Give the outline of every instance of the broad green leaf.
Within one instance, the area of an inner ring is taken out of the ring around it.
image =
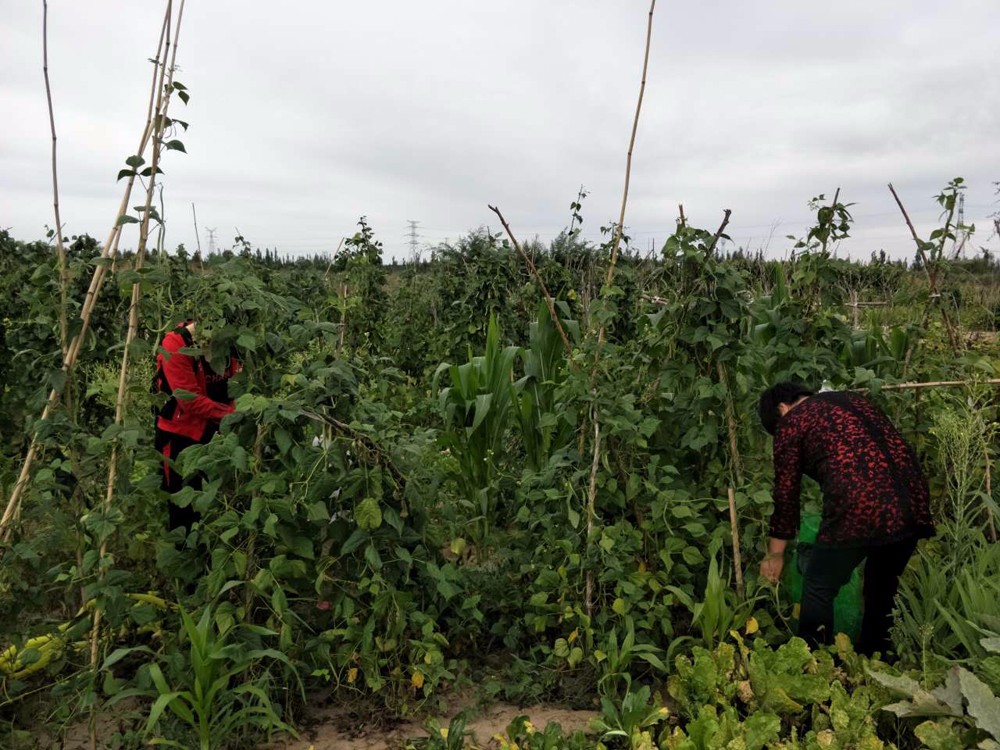
[[[991,734],[995,740],[1000,741],[1000,698],[993,694],[989,687],[973,674],[964,668],[960,668],[958,674],[963,693],[967,702],[967,708],[969,715],[975,719],[979,728]]]
[[[919,684],[911,678],[904,676],[897,676],[873,671],[869,671],[869,675],[880,684],[895,692],[906,696],[912,698],[923,691]]]
[[[932,750],[965,750],[966,746],[960,734],[952,727],[951,722],[939,721],[925,721],[913,729],[915,735],[923,745]]]
[[[367,497],[356,506],[354,515],[356,523],[360,529],[371,531],[378,529],[382,523],[382,512],[378,502],[375,498]]]

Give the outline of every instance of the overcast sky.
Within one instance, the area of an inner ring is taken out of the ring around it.
[[[569,204],[584,184],[584,237],[600,240],[599,227],[618,216],[628,141],[639,85],[648,7],[647,0],[453,0],[277,3],[260,0],[190,0],[181,28],[176,79],[189,87],[190,105],[173,101],[171,115],[189,121],[185,154],[169,152],[163,165],[169,248],[197,246],[191,207],[195,204],[203,249],[213,228],[219,249],[230,246],[237,229],[255,245],[291,254],[331,251],[365,214],[390,256],[408,257],[407,220],[417,220],[421,247],[452,239],[480,225],[500,230],[486,203],[499,205],[519,236],[550,240],[569,222]],[[729,233],[738,245],[782,256],[810,222],[809,198],[838,189],[857,219],[854,237],[839,252],[865,258],[876,249],[909,259],[914,248],[885,184],[893,182],[922,234],[931,231],[940,213],[932,198],[951,177],[964,176],[968,185],[965,214],[978,230],[971,244],[1000,250],[987,217],[999,209],[994,182],[1000,179],[1000,1],[844,0],[833,5],[789,0],[660,2],[656,6],[648,79],[634,157],[627,225],[636,247],[662,246],[682,202],[691,222],[714,230],[725,208],[734,211]],[[138,141],[144,123],[153,54],[165,3],[152,0],[49,0],[49,61],[58,136],[62,217],[67,232],[105,237],[114,220],[122,188],[114,179]],[[42,1],[4,0],[0,47],[0,224],[24,241],[41,238],[52,219],[49,128],[42,71]],[[134,246],[135,229],[122,242]]]

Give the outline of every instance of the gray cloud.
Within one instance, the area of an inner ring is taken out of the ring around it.
[[[586,237],[599,239],[598,226],[617,216],[645,36],[646,0],[471,3],[458,1],[276,4],[253,0],[189,3],[180,40],[177,77],[192,91],[191,104],[171,112],[192,125],[183,138],[189,155],[170,153],[163,167],[170,244],[196,245],[189,209],[194,202],[202,228],[216,227],[224,244],[238,229],[253,242],[292,252],[330,250],[366,213],[390,254],[406,255],[405,220],[419,219],[424,241],[441,241],[484,223],[499,228],[485,203],[498,203],[521,235],[551,238],[568,222],[568,205],[582,182],[591,191],[584,208]],[[843,200],[854,201],[858,227],[841,251],[865,257],[881,247],[900,257],[912,256],[911,241],[885,185],[896,184],[921,232],[929,232],[939,214],[931,198],[954,175],[968,180],[967,217],[980,223],[997,208],[991,182],[1000,178],[1000,93],[993,31],[1000,26],[1000,8],[994,0],[962,0],[952,3],[844,0],[834,11],[794,0],[749,3],[658,3],[645,102],[635,151],[628,223],[637,246],[664,241],[682,201],[693,220],[714,228],[724,207],[733,209],[732,234],[737,242],[781,254],[810,221],[807,199],[841,188]],[[117,0],[85,4],[50,0],[50,57],[59,139],[63,217],[70,231],[104,235],[113,220],[121,193],[113,178],[141,132],[161,7]],[[19,3],[7,8],[0,34],[0,110],[8,114],[0,144],[0,225],[27,239],[40,236],[51,221],[48,124],[41,71],[41,8]]]

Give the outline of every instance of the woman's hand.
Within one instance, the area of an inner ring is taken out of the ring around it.
[[[772,554],[767,555],[762,561],[760,565],[760,574],[766,579],[772,583],[777,583],[780,579],[784,565],[784,553]]]

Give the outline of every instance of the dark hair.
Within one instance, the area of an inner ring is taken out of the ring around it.
[[[759,418],[765,430],[770,434],[774,435],[780,416],[778,409],[779,404],[793,404],[804,396],[812,396],[815,392],[800,383],[786,381],[778,383],[764,391],[760,397],[758,405]]]

